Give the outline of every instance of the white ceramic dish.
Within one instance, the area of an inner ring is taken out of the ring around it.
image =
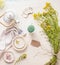
[[[5,52],[3,58],[6,63],[12,63],[15,59],[14,58],[14,54],[13,53],[9,51],[10,52]]]
[[[20,36],[16,36],[13,40],[12,42],[13,48],[17,51],[24,51],[26,49],[27,45],[27,44],[24,39],[24,38]]]

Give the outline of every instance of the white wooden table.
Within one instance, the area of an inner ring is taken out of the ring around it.
[[[20,23],[21,24],[19,24],[21,29],[25,30],[23,31],[27,33],[27,37],[26,35],[25,39],[28,44],[28,47],[27,48],[24,52],[20,53],[22,52],[18,53],[16,51],[15,52],[13,48],[9,50],[12,51],[14,53],[15,59],[19,57],[21,54],[26,53],[27,55],[27,59],[26,59],[22,61],[18,64],[16,65],[43,65],[50,60],[52,56],[48,55],[50,54],[46,52],[49,51],[51,51],[52,48],[50,47],[50,43],[45,40],[47,39],[43,38],[46,36],[44,32],[40,33],[41,30],[42,32],[42,28],[38,26],[35,20],[34,20],[32,15],[31,15],[26,19],[23,18],[21,14],[22,14],[23,10],[28,7],[32,7],[34,12],[35,14],[35,12],[39,12],[40,11],[41,13],[43,6],[44,8],[45,3],[47,2],[51,2],[52,6],[57,10],[58,14],[59,12],[58,16],[60,16],[60,0],[49,0],[51,1],[47,0],[6,0],[5,8],[2,10],[0,10],[0,14],[4,13],[6,11],[13,11],[15,13],[17,21],[18,19]],[[31,40],[34,39],[40,41],[41,45],[44,49],[43,49],[40,47],[38,48],[31,46]],[[31,24],[33,24],[35,27],[35,31],[32,37],[27,31],[27,27]],[[8,64],[4,62],[3,57],[0,61],[0,64],[3,65],[14,65],[12,64]],[[1,27],[0,28],[1,33],[3,30],[4,29],[6,28],[0,24]],[[59,63],[58,65],[60,65]],[[44,50],[45,49],[47,50]]]

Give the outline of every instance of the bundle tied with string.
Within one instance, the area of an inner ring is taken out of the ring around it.
[[[45,32],[49,39],[49,43],[50,42],[54,52],[53,51],[53,56],[51,60],[47,63],[44,65],[56,65],[57,61],[58,57],[57,59],[57,54],[59,53],[60,47],[60,28],[58,24],[58,19],[57,14],[55,9],[54,11],[54,9],[51,5],[50,3],[46,3],[46,6],[44,8],[44,12],[42,13],[38,13],[33,15],[35,20],[39,21],[43,21],[38,25],[42,25],[41,26]]]

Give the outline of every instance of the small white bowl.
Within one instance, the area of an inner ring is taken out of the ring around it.
[[[5,52],[3,58],[6,63],[12,63],[14,60],[14,56],[12,52],[8,51],[9,52]]]
[[[23,38],[24,37],[19,36],[16,36],[13,40],[12,45],[13,43],[13,47],[16,51],[20,52],[18,51],[22,51],[26,49],[27,48],[27,44]]]

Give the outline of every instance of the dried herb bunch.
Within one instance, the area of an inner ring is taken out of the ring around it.
[[[56,10],[54,10],[54,9],[51,5],[50,3],[46,3],[46,6],[44,8],[44,12],[42,13],[38,13],[33,15],[35,20],[39,21],[40,23],[40,21],[43,22],[39,24],[43,29],[48,37],[49,39],[49,43],[50,41],[52,48],[53,46],[53,50],[54,50],[52,59],[47,63],[44,65],[56,65],[57,59],[57,55],[59,51],[60,45],[60,28],[58,24],[58,18]]]

